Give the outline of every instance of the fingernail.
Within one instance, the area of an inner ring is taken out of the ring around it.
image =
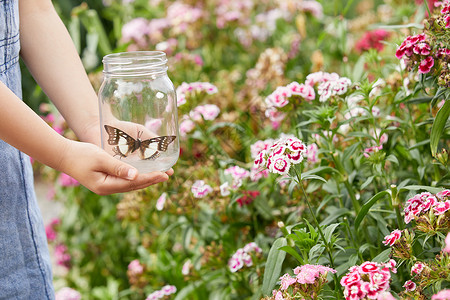
[[[137,170],[135,169],[129,169],[127,176],[128,179],[134,179],[137,173]]]

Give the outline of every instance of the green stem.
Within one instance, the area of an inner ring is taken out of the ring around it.
[[[342,164],[338,158],[337,157],[337,153],[331,155],[337,169],[341,175],[342,177],[342,181],[344,184],[346,188],[353,205],[355,209],[356,214],[358,214],[360,210],[360,205],[350,184],[348,180],[348,177],[344,168]]]
[[[403,230],[404,228],[404,223],[401,215],[400,208],[400,202],[398,196],[398,190],[396,185],[391,185],[391,205],[393,206],[396,213],[396,214],[398,229]]]
[[[313,218],[314,222],[317,227],[319,234],[321,237],[324,243],[324,245],[329,257],[331,267],[334,269],[336,268],[334,262],[334,260],[332,254],[332,249],[328,242],[325,238],[324,234],[316,217],[311,205],[308,197],[302,183],[301,177],[296,168],[294,167],[295,174],[296,174],[299,186],[300,186],[306,201],[309,210]],[[342,293],[340,285],[336,274],[333,274],[335,285],[336,288],[337,286],[336,293],[337,299],[341,299],[341,295]]]

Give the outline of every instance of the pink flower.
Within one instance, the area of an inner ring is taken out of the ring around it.
[[[132,261],[131,261],[128,266],[128,270],[133,274],[135,275],[142,274],[144,270],[144,266],[139,262],[140,261],[136,259]]]
[[[80,184],[77,180],[68,175],[64,173],[61,173],[58,180],[61,186],[66,187],[72,187],[79,186]]]
[[[314,143],[307,146],[307,148],[306,153],[308,162],[312,163],[316,163],[319,161],[318,158],[318,148],[317,144]]]
[[[250,176],[250,172],[247,170],[238,166],[232,166],[234,167],[230,167],[224,170],[224,174],[229,175],[231,175],[232,178],[237,179],[245,179],[249,177]]]
[[[244,263],[241,257],[239,256],[235,256],[233,255],[228,262],[228,266],[231,272],[234,273],[241,269],[244,265]]]
[[[193,266],[191,260],[189,259],[183,264],[182,268],[181,273],[186,276],[187,274],[188,276],[191,267]]]
[[[220,108],[217,105],[213,104],[208,104],[204,105],[198,106],[192,110],[190,113],[190,117],[195,121],[201,121],[202,119],[211,121],[215,119],[216,119],[220,112]]]
[[[273,107],[280,108],[286,106],[289,102],[288,97],[290,97],[292,93],[292,92],[289,88],[285,87],[277,87],[277,88],[273,93],[266,97],[265,101],[268,107]]]
[[[161,290],[166,296],[176,293],[177,290],[175,286],[171,285],[167,285],[163,287],[162,286]]]
[[[361,279],[361,277],[359,273],[357,272],[352,272],[343,276],[340,281],[341,285],[345,287],[350,286],[360,281]]]
[[[184,137],[195,128],[195,124],[191,119],[183,117],[181,121],[179,126],[180,134],[183,138]]]
[[[378,271],[378,264],[373,262],[367,261],[369,262],[364,262],[364,263],[360,265],[359,269],[360,273],[367,274],[367,273],[371,273],[377,271]]]
[[[134,42],[140,47],[142,48],[147,46],[148,42],[146,38],[149,32],[149,21],[144,18],[136,18],[127,23],[123,25],[122,30],[122,43]]]
[[[444,18],[445,24],[445,28],[450,28],[450,14],[446,15]]]
[[[281,290],[285,290],[289,288],[289,287],[297,282],[296,278],[292,277],[287,273],[280,277],[280,279],[281,283],[279,284],[281,285],[280,288]]]
[[[81,298],[81,294],[77,291],[71,288],[68,287],[64,287],[57,291],[55,295],[55,300],[80,300]]]
[[[315,93],[314,89],[311,85],[299,84],[299,83],[294,81],[286,86],[291,90],[292,95],[297,95],[303,97],[306,101],[311,101],[315,99]]]
[[[203,198],[213,191],[212,187],[207,184],[202,180],[198,180],[192,185],[191,189],[191,193],[192,191],[194,197],[197,198]]]
[[[271,166],[269,169],[270,172],[275,173],[282,175],[288,174],[291,164],[289,160],[285,158],[285,156],[280,155],[272,157],[271,162]]]
[[[396,300],[396,299],[391,293],[387,292],[383,292],[379,294],[377,300]]]
[[[433,207],[435,215],[441,215],[443,214],[450,209],[450,200],[448,200],[444,202],[437,202]]]
[[[54,218],[45,228],[46,236],[48,241],[51,242],[55,241],[57,236],[57,232],[55,231],[55,227],[61,223],[61,220],[58,218]]]
[[[244,246],[243,250],[248,253],[252,252],[261,253],[262,251],[262,249],[254,242],[250,242]]]
[[[357,42],[355,45],[355,48],[358,52],[367,51],[370,49],[375,49],[378,51],[382,51],[384,47],[384,45],[382,41],[388,38],[390,34],[386,31],[382,29],[377,29],[379,30],[370,31],[366,32]]]
[[[54,255],[57,264],[65,267],[68,268],[70,267],[70,262],[71,258],[70,254],[67,253],[67,248],[65,245],[61,244],[60,244],[56,246],[54,250]]]
[[[445,247],[443,249],[444,252],[450,253],[450,233],[448,233],[445,239]]]
[[[450,198],[450,190],[448,189],[444,190],[443,190],[437,193],[436,196],[439,200],[444,201],[442,200],[446,200]]]
[[[385,240],[383,242],[384,245],[389,246],[393,246],[401,237],[401,231],[397,229],[393,231],[387,236],[385,236]]]
[[[346,300],[357,300],[362,299],[366,296],[368,291],[367,288],[367,284],[364,284],[358,281],[346,287],[344,291],[344,295]]]
[[[275,300],[285,300],[281,291],[273,290],[273,292],[272,293],[275,298]]]
[[[417,262],[416,262],[411,269],[411,275],[413,276],[415,274],[420,274],[424,269],[425,265],[423,263]]]
[[[429,196],[423,201],[422,206],[422,211],[426,212],[427,211],[432,207],[434,207],[437,203],[437,198],[434,196]]]
[[[162,193],[160,197],[157,199],[156,204],[156,208],[158,211],[162,211],[164,207],[165,203],[167,199],[167,193],[163,192],[165,193]]]
[[[329,272],[336,273],[336,270],[335,270],[331,268],[320,265],[311,265],[307,264],[302,266],[294,268],[294,274],[296,274],[296,280],[301,284],[314,284],[317,278],[321,275],[325,275]]]
[[[383,149],[383,145],[378,145],[380,146],[374,146],[367,148],[364,149],[364,153],[363,154],[366,158],[370,157],[370,153],[374,153],[379,151]]]
[[[409,280],[405,282],[403,286],[404,287],[406,291],[414,291],[416,289],[416,285],[413,281]]]
[[[431,300],[446,300],[450,299],[450,289],[444,289],[446,290],[442,290],[438,293],[432,296]]]
[[[415,45],[414,46],[413,51],[415,54],[422,55],[430,55],[431,51],[431,47],[428,43],[424,42],[421,42]]]
[[[430,71],[434,64],[434,60],[432,56],[428,56],[420,62],[419,67],[419,73],[425,74],[430,72]]]
[[[249,267],[253,265],[252,257],[250,255],[251,252],[255,252],[262,251],[255,242],[247,244],[244,248],[242,248],[238,249],[229,260],[228,262],[228,266],[231,272],[236,272],[245,266]]]

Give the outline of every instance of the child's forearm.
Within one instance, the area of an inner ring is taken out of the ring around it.
[[[64,117],[69,125],[81,140],[93,142],[91,138],[86,136],[89,128],[98,122],[98,111],[97,96],[91,85],[68,32],[53,7],[50,0],[20,0],[19,4],[20,12],[21,56],[40,86],[53,102]]]
[[[60,170],[61,163],[63,158],[64,149],[66,148],[69,141],[60,135],[49,126],[24,103],[10,90],[0,81],[0,107],[3,107],[0,111],[0,139],[15,147],[41,162],[54,168]]]

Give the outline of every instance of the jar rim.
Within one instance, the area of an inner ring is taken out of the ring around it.
[[[108,54],[103,59],[104,68],[103,73],[106,74],[119,74],[123,75],[127,74],[130,75],[138,73],[140,74],[157,73],[161,73],[167,71],[167,58],[165,52],[161,51],[131,51],[129,52],[123,52]]]

